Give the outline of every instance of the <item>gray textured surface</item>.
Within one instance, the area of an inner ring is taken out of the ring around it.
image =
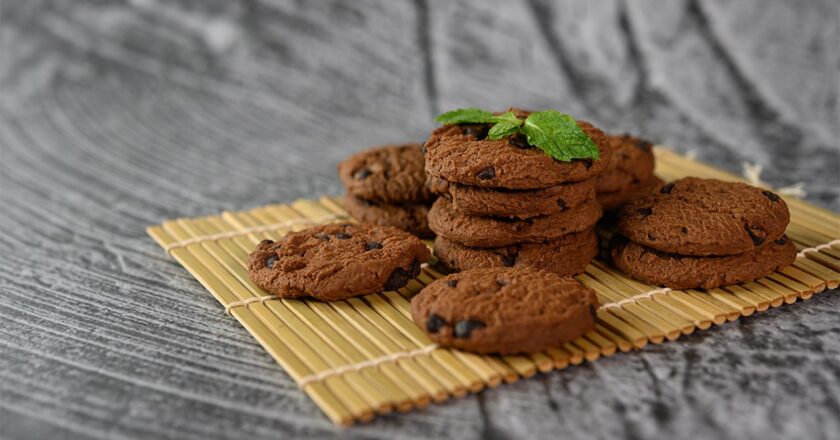
[[[490,2],[402,1],[53,1],[10,1],[1,3],[0,144],[0,438],[317,438],[349,433],[368,438],[583,438],[835,438],[840,429],[840,295],[834,292],[669,343],[521,382],[409,414],[389,416],[343,432],[332,426],[281,370],[193,279],[145,236],[144,227],[171,217],[201,215],[341,191],[333,167],[343,156],[365,145],[424,138],[434,113],[457,106],[561,108],[614,131],[631,130],[736,172],[742,159],[766,165],[765,179],[777,186],[805,181],[812,202],[840,210],[838,139],[840,127],[840,34],[837,1],[494,1]]]

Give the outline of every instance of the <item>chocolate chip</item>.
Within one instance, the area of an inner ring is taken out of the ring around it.
[[[463,128],[463,134],[470,136],[478,140],[481,140],[485,139],[489,131],[489,127],[485,125],[465,125]]]
[[[528,143],[526,138],[522,136],[514,136],[509,139],[509,144],[517,148],[524,149],[528,149],[533,147]]]
[[[340,239],[341,240],[345,240],[353,237],[352,236],[350,233],[340,232],[339,232],[335,234],[336,238]]]
[[[502,258],[502,264],[506,267],[513,267],[515,264],[516,256],[503,255]]]
[[[279,258],[277,255],[271,255],[265,259],[264,263],[266,268],[271,268],[273,265]]]
[[[258,246],[263,246],[273,244],[274,242],[273,240],[265,239],[258,244]]]
[[[753,242],[755,246],[759,246],[763,243],[765,239],[766,233],[762,228],[754,226],[746,225],[745,228]]]
[[[379,242],[374,241],[370,241],[365,244],[365,250],[368,251],[376,249],[382,249],[383,245]]]
[[[495,177],[495,171],[493,167],[489,167],[477,173],[477,177],[482,180],[486,180],[491,179]]]
[[[433,333],[437,333],[442,327],[446,325],[446,321],[440,316],[436,314],[431,314],[427,320],[426,328],[428,332]]]
[[[646,208],[641,208],[637,209],[637,214],[638,214],[644,218],[652,214],[653,213],[652,208],[648,207]]]
[[[409,268],[395,268],[383,286],[384,290],[396,290],[406,285],[409,280],[419,275],[420,269],[420,261],[415,260]]]
[[[357,180],[364,180],[372,174],[371,170],[365,169],[361,169],[363,170],[360,170],[354,174],[354,178]]]
[[[456,287],[458,283],[458,279],[451,279],[447,281],[446,280],[446,285],[452,288],[454,288]]]
[[[777,202],[781,199],[780,198],[779,196],[772,192],[766,190],[761,193],[766,197],[773,202]]]
[[[683,227],[682,226],[681,231],[683,234],[687,234],[688,232],[688,231],[687,227]]]
[[[653,241],[655,241],[656,240],[654,236],[650,233],[648,233],[647,236],[648,240]]]
[[[374,206],[376,204],[372,201],[367,199],[360,199],[363,205],[370,207],[370,206]]]
[[[588,159],[584,161],[584,165],[587,170],[591,169],[593,167],[594,163],[592,159]]]
[[[668,183],[661,188],[660,191],[663,194],[670,194],[675,184],[673,183]]]
[[[459,321],[455,324],[454,331],[454,337],[464,339],[469,338],[473,330],[482,328],[487,327],[485,323],[481,321],[473,319],[467,319]]]
[[[778,245],[785,245],[787,242],[787,238],[784,236],[783,236],[776,240],[775,239],[775,243]]]
[[[330,240],[330,236],[328,234],[322,233],[317,233],[313,235],[313,237],[319,240],[325,241],[329,241]]]
[[[562,199],[557,199],[556,203],[557,203],[561,210],[565,210],[567,206],[565,201]]]

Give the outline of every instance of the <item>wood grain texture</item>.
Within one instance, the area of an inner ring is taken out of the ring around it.
[[[838,140],[840,136],[840,18],[836,1],[558,1],[169,1],[153,0],[73,2],[29,0],[3,3],[0,9],[0,294],[0,438],[264,438],[357,436],[361,438],[544,438],[569,437],[832,438],[840,429],[840,329],[836,315],[840,298],[833,292],[662,345],[543,376],[409,414],[393,415],[344,431],[335,428],[214,299],[146,236],[143,228],[168,218],[201,215],[340,192],[335,163],[362,146],[424,138],[436,113],[457,106],[562,108],[611,130],[635,132],[737,173],[743,159],[765,165],[764,179],[778,186],[805,181],[810,201],[840,211]]]

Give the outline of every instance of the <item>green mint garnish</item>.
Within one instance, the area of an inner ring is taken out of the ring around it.
[[[493,124],[488,133],[488,138],[492,140],[498,140],[521,133],[526,136],[528,143],[538,148],[548,155],[558,160],[568,162],[574,159],[600,158],[598,147],[592,140],[578,125],[573,117],[555,110],[547,110],[532,113],[523,120],[519,118],[511,111],[498,115],[476,108],[465,108],[452,111],[439,115],[435,120],[440,123],[452,125],[463,124]]]

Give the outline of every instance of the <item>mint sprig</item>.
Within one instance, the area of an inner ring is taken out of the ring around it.
[[[577,124],[576,120],[569,115],[553,110],[547,110],[532,113],[523,120],[519,118],[511,111],[499,115],[477,108],[464,108],[444,113],[435,118],[437,122],[450,125],[467,124],[493,124],[488,133],[488,138],[492,140],[498,140],[521,133],[526,137],[528,143],[538,148],[548,155],[560,161],[568,162],[574,159],[600,159],[598,147],[592,140]]]

